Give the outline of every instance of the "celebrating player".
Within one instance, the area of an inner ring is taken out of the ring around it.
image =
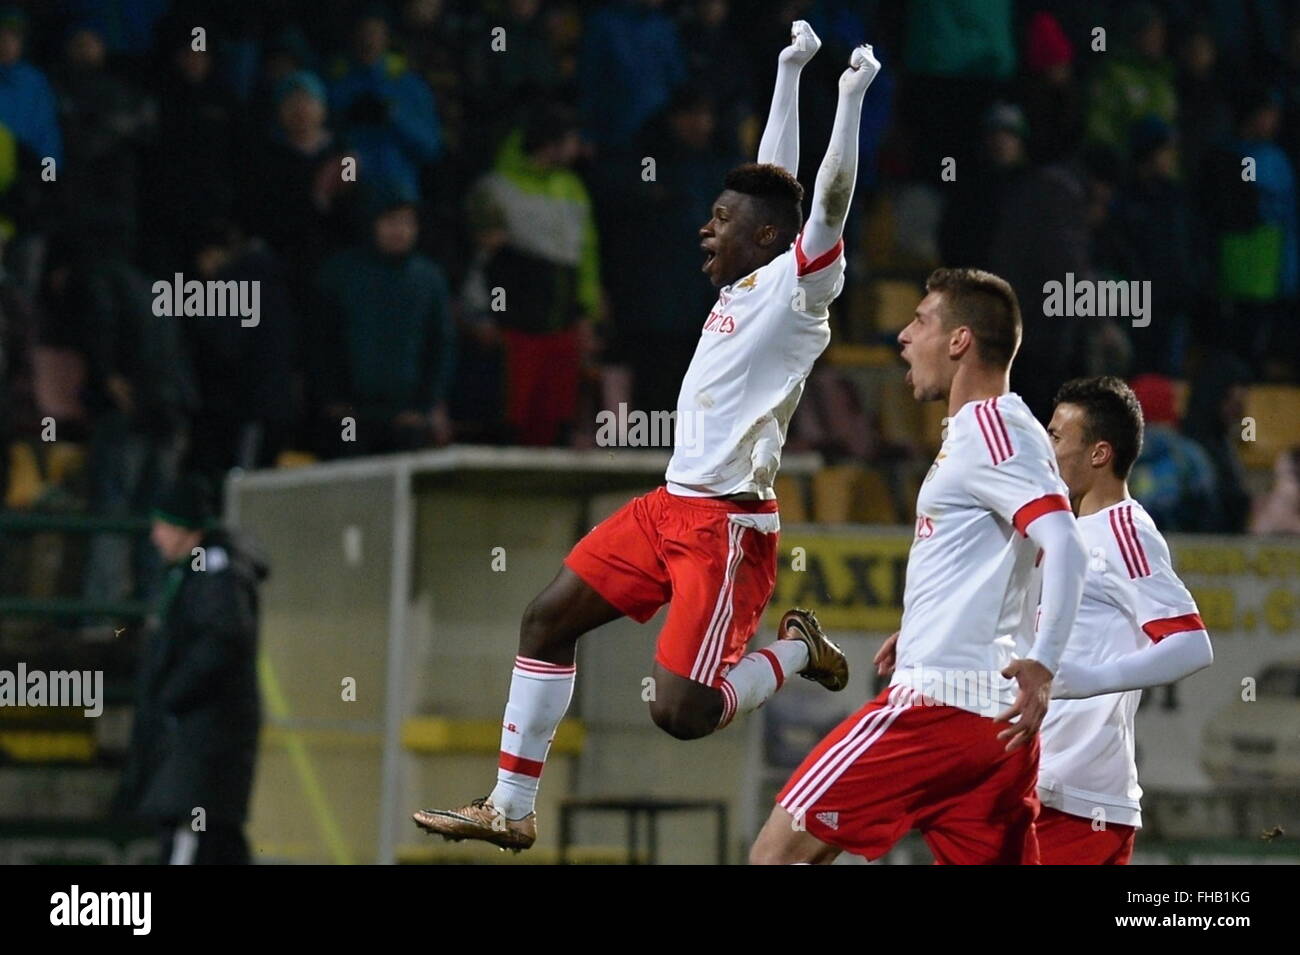
[[[754,863],[830,863],[843,849],[874,860],[912,828],[920,829],[939,863],[1016,864],[1039,861],[1032,825],[1037,811],[1038,730],[1047,708],[1051,684],[1078,608],[1087,559],[1046,434],[1019,396],[1008,392],[1010,367],[1022,337],[1019,304],[1008,282],[985,271],[940,269],[931,275],[911,323],[898,335],[915,398],[948,402],[947,435],[918,495],[916,529],[908,561],[901,628],[876,657],[882,672],[893,669],[892,685],[839,725],[815,748],[786,784],[750,855]],[[1033,622],[1029,583],[1036,563],[1042,563],[1041,620],[1032,647],[1023,659],[1011,658],[1016,639]]]
[[[1043,806],[1036,828],[1042,864],[1126,864],[1131,856],[1136,830],[1141,827],[1140,796],[1134,749],[1134,718],[1143,688],[1166,685],[1212,664],[1211,644],[1194,600],[1172,568],[1168,546],[1141,504],[1130,498],[1126,480],[1141,447],[1143,420],[1140,406],[1130,387],[1114,377],[1074,380],[1060,389],[1048,431],[1090,559],[1079,613],[1053,685],[1053,702],[1042,727],[1038,793]]]
[[[719,292],[681,387],[677,409],[677,439],[665,487],[631,501],[576,544],[556,578],[525,611],[503,725],[497,783],[491,794],[454,810],[419,810],[413,818],[424,830],[455,839],[479,839],[510,849],[526,849],[536,841],[534,803],[548,747],[573,695],[576,643],[583,634],[624,615],[645,623],[665,602],[670,604],[654,660],[655,693],[649,709],[656,724],[680,740],[706,736],[775,694],[789,674],[798,674],[837,691],[847,683],[847,662],[810,613],[794,610],[782,619],[777,642],[744,656],[774,586],[779,523],[773,486],[789,421],[813,364],[829,342],[828,307],[842,289],[845,264],[841,234],[856,181],[859,122],[864,94],[880,67],[869,47],[858,47],[841,79],[831,142],[817,177],[810,218],[804,224],[798,169],[798,83],[801,70],[821,45],[808,24],[797,21],[788,47],[781,52],[774,95],[757,162],[732,169],[701,233],[702,269]]]

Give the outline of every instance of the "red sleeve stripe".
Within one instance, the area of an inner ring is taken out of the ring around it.
[[[1036,519],[1046,514],[1058,511],[1071,512],[1070,504],[1064,496],[1057,494],[1050,494],[1031,501],[1018,509],[1013,518],[1013,525],[1023,536],[1027,536],[1027,527]]]
[[[1140,566],[1144,576],[1149,576],[1151,572],[1133,517],[1133,505],[1125,505],[1123,509],[1123,517],[1130,536],[1130,540],[1133,546],[1136,561]]]
[[[1109,516],[1110,523],[1131,580],[1150,575],[1150,569],[1137,537],[1137,533],[1131,517],[1131,505],[1110,510]]]
[[[1131,580],[1137,576],[1134,565],[1127,543],[1125,535],[1117,518],[1117,510],[1111,510],[1108,516],[1112,531],[1117,541],[1128,573]]]
[[[1008,457],[1014,453],[1008,431],[1005,425],[1003,417],[997,405],[997,397],[993,397],[990,405],[993,419],[996,424]]]
[[[1206,629],[1199,613],[1192,613],[1174,617],[1151,621],[1143,625],[1142,629],[1153,642],[1157,642],[1174,633],[1197,631]]]
[[[1002,442],[1002,437],[998,432],[998,424],[994,422],[993,417],[994,412],[990,410],[987,403],[980,403],[975,406],[974,413],[987,446],[994,466],[998,465],[1009,458],[1011,453],[1008,441],[1005,447]]]
[[[798,276],[805,276],[825,268],[837,260],[843,250],[844,244],[841,237],[832,248],[811,260],[807,259],[802,249],[802,231],[796,239],[795,251]]]

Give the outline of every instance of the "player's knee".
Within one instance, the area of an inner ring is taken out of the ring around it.
[[[794,852],[788,834],[794,831],[793,825],[786,829],[791,818],[778,808],[764,825],[749,852],[749,865],[775,865],[806,864],[806,860],[800,858],[799,853]]]
[[[748,860],[750,865],[779,865],[784,861],[769,841],[759,838],[750,849]]]
[[[562,617],[558,606],[543,594],[535,598],[527,607],[522,618],[520,628],[520,645],[521,653],[526,656],[538,656],[556,648],[560,644],[570,641],[564,632]]]
[[[650,704],[651,716],[656,725],[675,738],[681,740],[689,740],[698,739],[711,734],[716,727],[716,717],[711,724],[708,715],[695,708],[679,704],[656,701]]]

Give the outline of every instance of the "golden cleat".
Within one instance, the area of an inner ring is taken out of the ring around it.
[[[784,614],[778,626],[779,640],[802,640],[808,648],[809,663],[798,673],[801,677],[818,683],[832,691],[840,691],[847,686],[849,674],[847,660],[842,650],[826,636],[812,611],[795,607]]]
[[[414,822],[431,835],[440,835],[449,841],[476,840],[491,843],[504,851],[508,849],[517,853],[532,846],[536,839],[536,813],[531,813],[521,819],[509,820],[493,805],[488,797],[479,797],[466,806],[452,810],[427,809],[415,812],[412,817]]]

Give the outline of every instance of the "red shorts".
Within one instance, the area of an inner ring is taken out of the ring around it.
[[[750,502],[676,496],[662,487],[628,503],[579,540],[564,563],[618,610],[641,623],[650,619],[665,602],[671,605],[658,639],[655,660],[672,673],[713,687],[741,657],[774,590],[777,556],[778,522],[776,501]]]
[[[777,802],[820,841],[873,860],[883,855],[910,829],[920,829],[938,864],[1037,864],[1039,860],[1033,825],[1039,806],[1036,788],[1039,754],[1038,740],[1009,754],[995,735],[1009,726],[956,707],[925,704],[921,695],[906,687],[889,687],[832,731],[809,755],[777,796]]]
[[[1136,827],[1108,822],[1104,829],[1095,830],[1091,819],[1063,812],[1051,807],[1043,807],[1035,824],[1042,865],[1127,865],[1131,858],[1135,841]]]

